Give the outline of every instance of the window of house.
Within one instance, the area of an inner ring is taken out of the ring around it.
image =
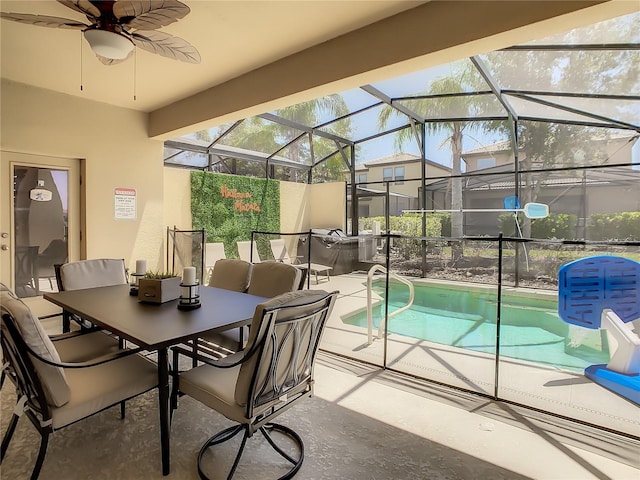
[[[405,167],[403,166],[401,167],[395,167],[394,171],[395,183],[396,185],[400,185],[404,183],[405,173]]]
[[[477,168],[480,169],[494,167],[496,163],[494,158],[482,158],[477,160]]]
[[[386,168],[383,168],[383,181],[392,181],[393,179],[393,169],[390,167]]]
[[[367,181],[367,174],[358,174],[357,179],[357,183],[366,183]]]

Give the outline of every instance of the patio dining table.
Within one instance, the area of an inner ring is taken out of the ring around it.
[[[185,311],[177,308],[178,299],[160,304],[141,303],[136,296],[129,296],[129,285],[112,286],[51,293],[44,293],[44,298],[70,312],[80,316],[124,339],[148,351],[157,351],[161,449],[163,475],[168,475],[170,471],[170,435],[168,348],[172,346],[198,337],[205,332],[213,333],[247,325],[252,319],[256,306],[267,298],[206,286],[200,287],[200,301],[203,307],[193,310]]]

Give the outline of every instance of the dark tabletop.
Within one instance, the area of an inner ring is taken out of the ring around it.
[[[123,338],[132,342],[145,349],[156,349],[170,346],[209,331],[220,331],[248,324],[252,319],[256,306],[267,299],[262,297],[206,286],[200,287],[200,299],[202,307],[194,310],[186,311],[177,309],[178,299],[161,304],[141,303],[137,297],[129,295],[129,285],[114,286],[50,293],[44,293],[44,298],[70,312],[81,316]]]

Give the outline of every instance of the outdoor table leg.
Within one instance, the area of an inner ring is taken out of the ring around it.
[[[170,473],[170,440],[169,395],[168,360],[168,352],[166,347],[158,349],[158,375],[160,427],[161,441],[162,471],[165,476]]]

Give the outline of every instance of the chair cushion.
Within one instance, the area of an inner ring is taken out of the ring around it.
[[[297,289],[300,283],[301,273],[300,269],[292,265],[271,261],[253,265],[251,277],[247,293],[268,298],[272,298],[287,292],[293,291]]]
[[[237,259],[221,259],[216,262],[209,282],[209,286],[240,292],[246,292],[249,285],[249,281],[252,269],[252,265],[248,262]]]
[[[59,363],[61,359],[55,347],[43,328],[40,321],[34,316],[28,306],[6,288],[0,290],[0,304],[13,318],[26,344],[38,355],[47,360]],[[64,371],[61,367],[52,366],[32,357],[35,369],[43,386],[47,401],[51,405],[59,407],[67,403],[70,398],[70,389]]]
[[[53,341],[53,344],[63,362],[83,362],[104,355],[114,353],[120,350],[118,340],[112,336],[99,331],[78,335],[75,331],[72,336],[61,336]]]
[[[91,259],[63,264],[60,268],[60,274],[63,290],[74,290],[98,287],[126,284],[127,280],[124,260],[120,259]]]
[[[240,369],[240,365],[229,368],[218,368],[208,365],[202,365],[180,374],[179,381],[180,391],[188,395],[232,420],[242,423],[246,423],[246,408],[235,402],[234,394],[238,376]],[[235,359],[239,359],[242,352],[225,357],[225,362],[231,362]]]
[[[146,391],[158,385],[157,365],[138,354],[129,356],[92,367],[71,369],[67,369],[66,373],[71,392],[69,401],[64,405],[58,408],[52,408],[52,420],[54,429],[60,428]]]

